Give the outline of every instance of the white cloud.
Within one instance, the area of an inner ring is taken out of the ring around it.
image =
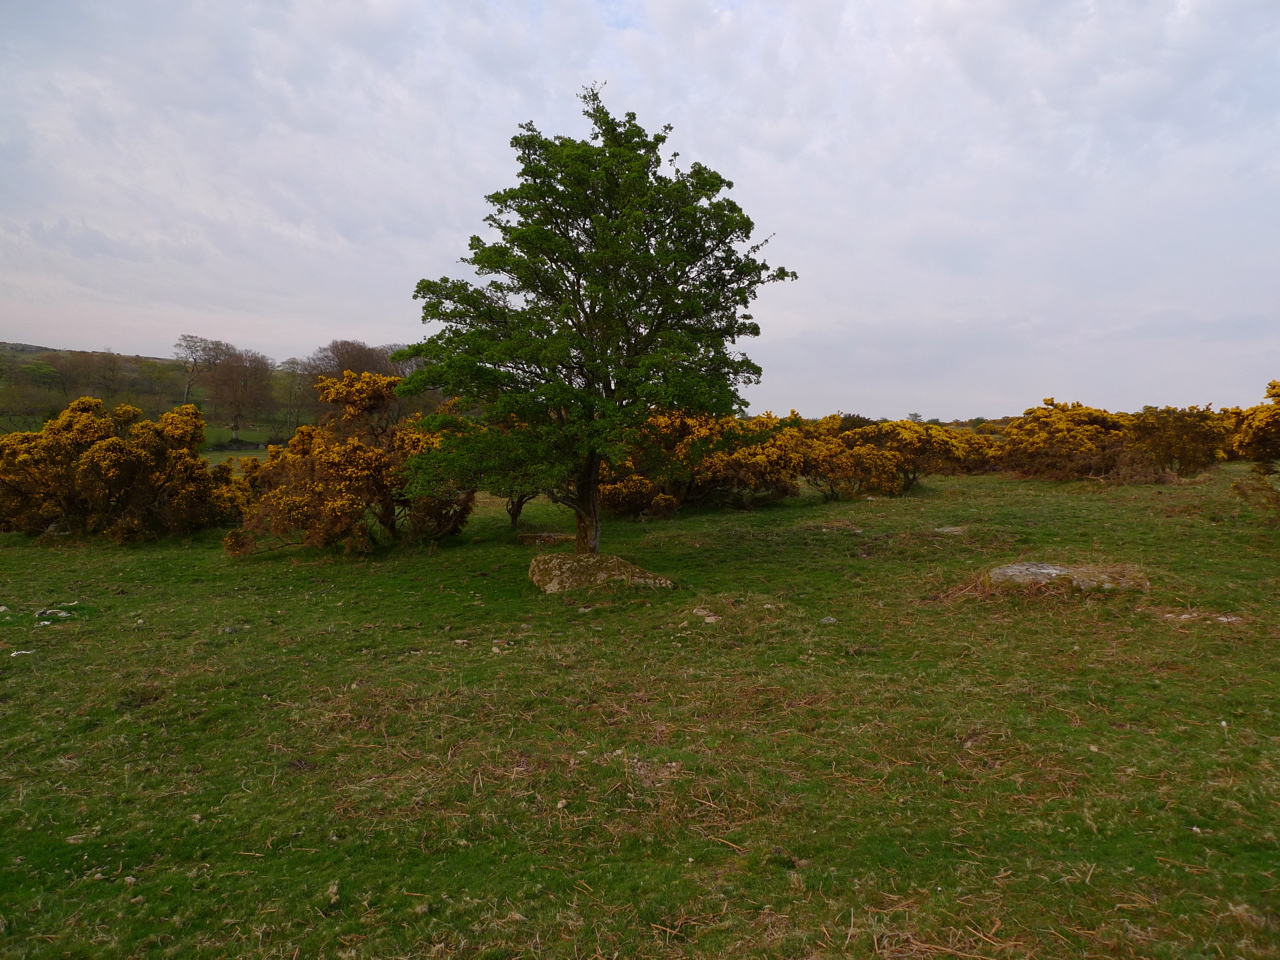
[[[442,3],[362,2],[80,4],[56,1],[0,11],[0,247],[0,338],[165,354],[178,333],[194,332],[289,356],[340,335],[378,342],[421,337],[411,293],[417,278],[452,273],[485,212],[484,194],[513,182],[509,137],[529,118],[547,132],[585,133],[573,95],[585,84],[607,80],[606,101],[616,110],[634,109],[647,127],[675,124],[672,146],[734,179],[736,197],[771,242],[770,259],[800,271],[801,281],[766,291],[756,312],[767,336],[745,347],[767,370],[753,403],[817,414],[840,407],[878,414],[996,415],[1053,394],[1112,405],[1253,401],[1277,366],[1280,229],[1280,11],[1271,0],[1087,0],[1037,6],[1014,1],[648,0]]]

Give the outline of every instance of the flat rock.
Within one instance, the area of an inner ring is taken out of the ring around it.
[[[1096,565],[1062,565],[1030,561],[1004,565],[990,570],[985,576],[986,581],[993,586],[1008,585],[1041,585],[1053,582],[1063,582],[1078,590],[1084,591],[1139,590],[1146,593],[1150,586],[1148,579],[1134,568],[1123,565],[1108,566]]]
[[[529,569],[529,578],[546,593],[554,593],[579,588],[599,586],[619,580],[629,586],[641,586],[657,588],[670,588],[674,586],[670,580],[640,568],[616,556],[604,555],[550,553],[534,556]]]
[[[574,534],[560,533],[530,533],[517,535],[517,539],[520,544],[528,546],[535,545],[554,545],[574,542],[576,538]]]

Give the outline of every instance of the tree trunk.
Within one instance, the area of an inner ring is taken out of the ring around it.
[[[581,472],[575,482],[575,509],[577,522],[575,548],[575,554],[598,554],[600,536],[598,487],[601,458],[598,454],[592,453],[588,457]]]
[[[529,501],[533,499],[533,496],[518,494],[514,494],[507,498],[505,507],[510,519],[511,530],[518,529],[519,522],[523,508]]]

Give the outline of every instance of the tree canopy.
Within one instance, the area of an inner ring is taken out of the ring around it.
[[[757,336],[760,328],[746,311],[761,285],[795,277],[757,258],[764,243],[749,243],[755,225],[736,203],[722,195],[733,183],[697,162],[683,170],[662,156],[670,126],[650,136],[630,113],[619,119],[608,111],[595,88],[580,95],[593,130],[588,140],[546,136],[528,122],[511,141],[521,165],[516,186],[489,195],[491,240],[473,235],[465,262],[488,281],[482,285],[450,278],[420,281],[414,297],[423,301],[423,321],[440,325],[438,332],[396,356],[420,358],[421,366],[399,389],[411,392],[433,387],[460,398],[459,409],[478,410],[490,429],[458,429],[439,450],[424,454],[418,467],[427,473],[462,470],[501,483],[510,469],[521,470],[526,484],[533,464],[539,484],[578,515],[578,552],[598,551],[598,488],[600,465],[653,409],[726,414],[744,407],[737,388],[758,381],[761,368],[733,347],[739,338]]]

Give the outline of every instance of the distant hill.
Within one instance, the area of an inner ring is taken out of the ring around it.
[[[72,400],[81,396],[96,396],[111,404],[128,403],[141,408],[147,416],[153,417],[181,402],[186,388],[186,380],[182,366],[175,359],[116,354],[112,352],[71,350],[26,343],[0,342],[0,431],[37,429],[48,419],[56,415]]]
[[[117,355],[132,361],[141,361],[145,360],[160,363],[176,363],[172,357],[160,358],[141,355],[114,354],[107,351],[93,351],[77,350],[66,348],[57,348],[32,344],[0,341],[0,357],[9,356],[18,357],[50,353],[62,355],[73,354],[92,354],[99,353],[111,355]]]

